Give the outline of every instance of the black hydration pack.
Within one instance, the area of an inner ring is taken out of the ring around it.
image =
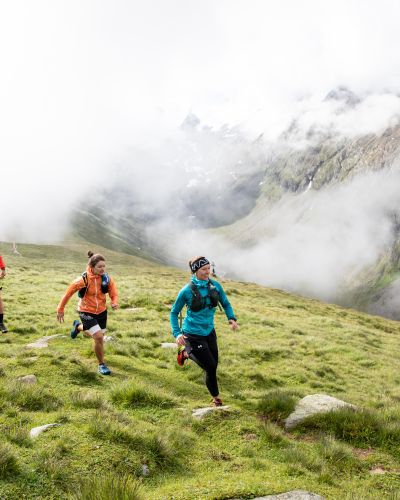
[[[209,309],[216,308],[219,304],[219,299],[220,299],[218,291],[214,284],[211,280],[208,280],[207,286],[208,290],[208,294],[204,297],[200,294],[198,287],[191,281],[189,285],[192,292],[192,302],[190,308],[193,312],[197,312],[208,307]],[[210,300],[210,304],[207,304],[207,296]]]
[[[109,293],[108,292],[109,288],[110,278],[108,274],[104,273],[105,274],[101,275],[102,280],[101,285],[101,290],[103,294]],[[78,294],[79,298],[83,298],[85,295],[87,291],[88,287],[88,281],[87,272],[82,273],[82,275],[84,281],[85,287],[81,288],[78,292]]]

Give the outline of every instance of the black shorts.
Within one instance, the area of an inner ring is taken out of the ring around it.
[[[99,314],[94,314],[86,312],[79,312],[79,316],[81,320],[84,330],[89,332],[89,333],[93,334],[97,333],[97,331],[101,330],[105,331],[107,322],[107,310],[106,310]]]

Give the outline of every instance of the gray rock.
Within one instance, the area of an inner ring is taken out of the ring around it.
[[[299,401],[294,411],[285,421],[285,429],[292,429],[306,418],[309,416],[319,413],[325,413],[346,407],[355,409],[356,407],[353,405],[333,397],[323,394],[313,394],[305,397]]]
[[[192,412],[192,416],[196,418],[201,419],[207,415],[208,415],[213,412],[218,411],[228,410],[230,407],[225,405],[225,406],[214,407],[210,407],[195,409]]]
[[[33,438],[37,437],[39,435],[43,432],[47,431],[49,428],[53,427],[57,427],[61,425],[62,424],[54,423],[50,423],[52,424],[47,424],[37,427],[31,429],[30,433],[30,437]]]
[[[162,348],[167,349],[177,349],[177,344],[175,342],[171,343],[167,342],[163,342],[160,344]]]
[[[37,383],[37,379],[35,375],[31,374],[31,375],[22,376],[17,379],[19,381],[26,384],[35,384]]]
[[[143,464],[142,467],[142,475],[145,476],[149,476],[150,472],[149,467],[145,464]]]
[[[301,490],[295,490],[277,495],[271,495],[259,497],[252,500],[267,500],[265,499],[274,500],[325,500],[325,497],[316,494]]]
[[[60,334],[55,334],[57,335],[46,336],[39,339],[35,342],[28,344],[27,345],[28,348],[47,348],[48,346],[48,341],[54,338],[60,337],[64,337],[66,335]]]
[[[38,349],[42,348],[46,348],[48,347],[48,343],[47,342],[42,340],[38,340],[38,341],[31,343],[26,346],[29,348],[34,348]]]
[[[111,342],[115,340],[114,337],[106,335],[105,334],[103,338],[104,342]]]
[[[30,357],[24,358],[24,363],[34,363],[38,358],[37,356],[34,356]]]

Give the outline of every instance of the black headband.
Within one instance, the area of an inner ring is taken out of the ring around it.
[[[190,266],[192,273],[194,273],[202,267],[210,263],[209,262],[205,257],[204,257],[202,257],[194,261],[190,264]]]

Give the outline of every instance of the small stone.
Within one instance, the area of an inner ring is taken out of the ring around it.
[[[150,470],[148,466],[144,464],[142,466],[142,475],[144,476],[148,476],[150,474]]]
[[[31,375],[22,376],[17,379],[19,381],[26,384],[35,384],[37,383],[37,379],[35,375],[31,374]]]
[[[271,495],[260,497],[255,498],[252,500],[311,500],[325,500],[325,497],[320,496],[320,495],[301,490],[294,490],[292,491],[275,495]]]
[[[175,343],[163,342],[160,344],[162,348],[167,349],[177,349],[177,344]]]
[[[214,407],[210,407],[195,409],[192,412],[192,416],[196,418],[201,419],[207,415],[213,413],[211,412],[227,410],[231,407],[225,405],[225,406]]]
[[[38,340],[38,341],[29,344],[25,347],[32,348],[46,348],[48,347],[48,343],[47,342]]]
[[[103,338],[104,342],[110,342],[114,341],[114,337],[105,335]]]
[[[47,424],[37,427],[31,429],[30,433],[30,437],[33,438],[37,437],[37,436],[43,432],[47,431],[49,428],[53,427],[57,427],[61,425],[62,424],[54,423],[50,423],[52,424]]]
[[[59,337],[63,337],[66,335],[61,334],[57,334],[55,335],[47,336],[43,337],[32,343],[26,345],[28,346],[25,347],[32,348],[47,348],[48,346],[48,341],[55,338]]]
[[[257,438],[257,435],[252,433],[248,433],[250,434],[245,434],[243,437],[244,439],[249,441],[254,440],[258,439]]]
[[[378,475],[382,475],[387,473],[387,471],[381,467],[375,467],[375,468],[370,470],[370,473],[373,474]]]

